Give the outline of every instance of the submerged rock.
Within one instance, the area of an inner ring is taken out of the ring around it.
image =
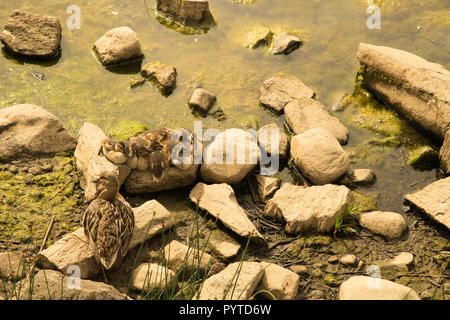
[[[409,159],[408,164],[418,169],[431,169],[438,166],[439,161],[438,156],[438,152],[429,146],[424,146],[412,151]]]
[[[194,110],[198,112],[202,115],[206,115],[216,101],[216,96],[210,92],[202,88],[199,88],[195,89],[188,103],[190,107]]]
[[[445,173],[446,174],[450,174],[450,130],[448,130],[445,136],[445,139],[443,144],[440,150],[439,157],[440,162],[442,168]]]
[[[208,0],[156,0],[157,10],[165,14],[171,15],[173,17],[184,25],[193,25],[210,24],[214,23],[214,18],[210,10]]]
[[[306,86],[301,80],[294,76],[285,74],[279,73],[266,80],[260,90],[260,102],[262,106],[269,108],[279,113],[283,112],[286,105],[296,99],[299,99],[303,97],[312,98],[314,94],[313,90]]]
[[[60,53],[61,37],[61,26],[59,21],[56,17],[18,10],[14,10],[4,27],[4,31],[0,35],[0,40],[6,47],[10,51],[18,55],[41,58],[45,59],[57,57]]]
[[[419,191],[411,194],[405,195],[405,199],[424,212],[431,218],[437,222],[442,224],[450,230],[450,177],[436,181]]]
[[[149,292],[156,289],[171,288],[176,282],[176,277],[174,272],[166,267],[158,264],[150,263],[143,263],[136,268],[133,273],[132,278],[132,287],[136,290],[145,292]]]
[[[124,63],[143,58],[143,55],[139,39],[136,33],[130,28],[126,26],[116,28],[112,29],[107,32],[107,33],[97,40],[94,46],[94,50],[96,51],[101,62],[105,66]]]
[[[26,158],[45,155],[51,155],[60,152],[73,150],[76,145],[76,141],[72,135],[66,130],[60,120],[54,115],[40,107],[29,104],[20,104],[0,110],[0,162],[4,162],[20,158]]]
[[[298,289],[300,276],[294,272],[280,266],[263,262],[262,265],[263,271],[263,275],[259,284],[255,291],[262,291],[261,294],[264,298],[271,299],[275,298],[277,300],[292,300],[296,297]],[[271,294],[266,293],[270,292]]]
[[[442,140],[446,132],[450,127],[450,72],[440,65],[428,61],[411,53],[393,48],[360,43],[358,53],[358,59],[361,64],[362,85],[406,117]]]
[[[263,152],[264,150],[269,155],[275,155],[277,150],[277,154],[279,155],[280,160],[284,160],[288,157],[289,145],[288,136],[274,123],[263,126],[257,132],[257,136],[259,145]],[[276,139],[275,135],[278,131],[278,139]],[[277,141],[278,140],[278,149],[276,148]],[[272,138],[272,133],[275,133],[273,137]]]
[[[400,238],[403,234],[407,228],[406,222],[402,215],[392,212],[387,212],[375,211],[361,214],[359,218],[359,223],[365,228],[377,234],[383,235],[388,238]]]
[[[287,55],[298,49],[301,45],[302,44],[301,40],[297,37],[292,35],[284,34],[286,33],[280,33],[282,34],[275,35],[272,42],[270,50],[270,54],[275,55],[277,55],[282,54]]]
[[[175,68],[169,65],[164,64],[158,61],[149,63],[143,66],[140,73],[143,77],[148,79],[154,82],[160,91],[161,91],[165,94],[170,94],[175,89],[176,85],[177,72]]]

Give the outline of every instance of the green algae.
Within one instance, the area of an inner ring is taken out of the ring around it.
[[[113,139],[120,140],[127,140],[132,137],[134,137],[143,132],[149,129],[146,125],[140,123],[135,121],[128,121],[122,120],[117,124],[113,126],[107,128],[106,131]]]
[[[408,164],[416,168],[421,169],[431,169],[439,166],[439,155],[436,150],[429,146],[423,146],[411,151],[409,159]]]
[[[370,197],[360,192],[354,191],[352,191],[353,197],[353,201],[351,205],[349,207],[349,214],[355,214],[365,212],[374,211],[378,210],[378,208],[377,201]]]

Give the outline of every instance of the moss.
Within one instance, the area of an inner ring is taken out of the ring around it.
[[[365,212],[374,211],[378,210],[377,201],[367,196],[362,193],[356,191],[352,191],[353,197],[353,201],[349,208],[349,213],[351,214],[355,214]]]
[[[450,250],[450,240],[448,239],[442,238],[438,238],[434,240],[429,248],[430,250],[437,251],[446,251]]]
[[[413,150],[410,153],[408,164],[415,168],[422,169],[431,169],[439,166],[439,157],[438,152],[429,146],[424,146]]]
[[[207,33],[212,26],[216,25],[216,22],[213,16],[207,21],[201,25],[188,26],[182,24],[173,17],[158,11],[156,11],[157,17],[158,22],[166,27],[176,31],[182,34],[187,35],[203,34]]]
[[[106,132],[107,131],[113,139],[120,140],[127,140],[132,137],[136,136],[141,133],[149,129],[146,125],[140,123],[135,121],[128,121],[122,120],[116,126],[107,128]]]
[[[332,239],[329,235],[307,235],[300,238],[290,244],[286,251],[287,254],[291,256],[299,256],[301,253],[303,248],[311,248],[309,247],[315,248],[327,246],[331,245]]]

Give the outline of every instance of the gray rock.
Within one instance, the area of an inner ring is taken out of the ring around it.
[[[181,23],[185,25],[190,25],[209,24],[214,23],[214,18],[210,10],[208,0],[156,0],[157,10],[161,12],[172,16]]]
[[[414,256],[410,253],[406,252],[401,252],[393,258],[389,260],[385,261],[376,262],[375,264],[379,266],[381,267],[379,268],[400,267],[398,268],[405,267],[402,269],[408,270],[407,268],[412,264],[414,260]]]
[[[300,39],[298,37],[282,33],[282,34],[275,35],[271,46],[270,53],[273,55],[277,55],[282,54],[287,55],[298,49],[301,45],[302,43]]]
[[[152,263],[145,263],[138,266],[134,271],[132,277],[132,287],[136,290],[145,292],[149,292],[156,289],[171,288],[176,284],[176,277],[174,272],[165,266],[160,265]]]
[[[360,215],[359,220],[360,225],[377,234],[383,235],[388,238],[400,238],[403,234],[407,228],[406,222],[402,215],[392,212],[387,212],[375,211],[373,212],[364,213]]]
[[[199,88],[195,89],[189,101],[189,106],[196,111],[202,114],[202,115],[206,115],[216,101],[216,96],[210,92],[202,88]]]
[[[76,144],[74,137],[66,130],[61,122],[57,117],[40,107],[29,104],[20,104],[0,110],[0,161],[5,161],[36,156],[47,155],[52,155],[59,152],[73,150]]]
[[[280,188],[281,184],[281,180],[277,178],[268,177],[259,175],[255,175],[256,185],[256,191],[260,200],[263,202],[265,202]]]
[[[171,269],[177,272],[184,268],[189,275],[198,270],[203,274],[211,267],[212,261],[212,256],[207,253],[201,248],[196,248],[195,245],[189,247],[175,240],[173,240],[163,248],[164,254],[164,260]]]
[[[356,256],[352,254],[348,254],[340,258],[339,261],[342,264],[346,266],[355,266],[355,265],[357,262],[357,258]]]
[[[54,58],[59,55],[61,42],[61,26],[59,21],[56,17],[18,10],[14,10],[5,26],[2,34],[0,34],[0,41],[5,45],[7,49],[16,54],[25,56],[36,57],[44,59]]]
[[[405,196],[405,200],[411,203],[418,208],[423,211],[432,219],[445,226],[450,230],[450,177],[436,181],[419,191]]]
[[[274,123],[263,126],[257,132],[257,136],[259,145],[262,150],[266,152],[269,156],[278,154],[280,159],[283,160],[287,158],[289,149],[289,143],[287,135]],[[275,137],[278,132],[278,139]],[[272,143],[272,139],[274,140],[275,145]]]
[[[259,284],[255,291],[263,291],[259,294],[267,299],[286,300],[293,300],[296,296],[298,291],[299,281],[300,277],[294,272],[280,266],[263,262],[262,265],[263,271],[263,275]],[[270,292],[271,294],[266,293]]]
[[[158,61],[154,62],[148,63],[142,67],[141,72],[140,72],[143,77],[148,79],[154,82],[159,89],[165,94],[169,94],[175,89],[176,85],[177,72],[175,68],[169,65],[164,64]]]
[[[229,259],[237,255],[241,247],[241,245],[231,237],[227,236],[224,237],[222,231],[217,229],[217,230],[212,231],[212,233],[208,244],[212,250],[213,253],[223,259]],[[217,233],[222,235],[220,237],[216,237]]]
[[[5,279],[10,280],[8,279],[16,280],[24,278],[24,260],[19,253],[11,252],[6,251],[0,253],[0,279]]]
[[[260,90],[260,101],[261,105],[280,113],[284,111],[285,106],[291,101],[305,97],[312,98],[314,95],[314,91],[305,85],[301,80],[294,76],[281,73],[279,73],[266,80]]]
[[[354,169],[349,175],[351,182],[351,183],[356,184],[367,185],[373,183],[376,177],[374,171],[370,169]]]
[[[439,153],[439,158],[441,165],[442,168],[445,174],[450,175],[450,130],[448,130],[445,136],[445,139]]]

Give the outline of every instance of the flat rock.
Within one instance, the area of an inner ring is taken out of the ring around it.
[[[303,97],[312,98],[314,95],[314,91],[305,85],[301,80],[294,76],[281,73],[279,73],[266,80],[260,90],[260,102],[262,106],[269,108],[279,113],[283,112],[286,105],[296,99],[299,99]]]
[[[237,242],[231,239],[215,239],[212,234],[209,243],[209,245],[212,249],[215,255],[216,255],[224,259],[229,259],[237,255],[241,247],[241,245]],[[223,232],[218,230],[217,230],[219,232]],[[214,235],[214,230],[213,233]]]
[[[450,130],[448,130],[445,136],[445,139],[439,153],[439,158],[441,165],[442,168],[445,173],[445,174],[450,175]]]
[[[31,104],[20,104],[0,110],[0,162],[4,162],[15,159],[46,155],[52,155],[59,152],[73,150],[76,144],[76,140],[66,129],[58,118],[42,108]]]
[[[0,252],[0,279],[11,279],[16,280],[24,278],[24,262],[21,255],[17,253],[13,252]]]
[[[273,299],[274,296],[276,300],[292,300],[296,297],[298,290],[300,276],[294,272],[280,266],[273,264],[266,263],[262,263],[263,275],[259,284],[255,291],[265,290],[259,294],[268,299]],[[272,295],[269,294],[264,291],[270,292]]]
[[[259,175],[255,175],[256,187],[256,191],[258,196],[261,201],[266,202],[281,186],[281,180],[277,178],[263,176]]]
[[[445,134],[450,128],[450,72],[441,65],[430,62],[418,56],[408,52],[392,48],[361,43],[358,52],[358,59],[362,66],[363,86],[407,118],[442,140]]]
[[[203,115],[206,115],[216,101],[216,96],[212,93],[202,88],[198,88],[196,89],[195,89],[189,101],[189,106],[196,111]]]
[[[79,267],[83,279],[89,278],[101,272],[100,266],[96,261],[93,254],[90,249],[85,237],[83,228],[79,228],[74,232],[66,235],[55,243],[40,253],[37,260],[39,266],[46,269],[56,269],[66,274],[68,266],[75,265]],[[151,238],[171,228],[176,223],[170,212],[155,200],[152,200],[145,203],[141,206],[133,209],[135,216],[135,229],[130,244],[130,249]]]
[[[200,250],[194,246],[189,247],[175,240],[173,240],[163,248],[164,254],[164,260],[171,269],[175,271],[178,271],[185,267],[186,272],[190,274],[198,270],[203,274],[206,274],[207,270],[211,267],[212,263],[212,256],[200,248]]]
[[[203,163],[200,169],[200,175],[203,180],[208,182],[217,183],[237,184],[243,180],[251,170],[255,168],[260,158],[260,150],[257,141],[256,136],[241,129],[229,129],[216,136],[213,142],[206,146],[204,153]]]
[[[374,171],[370,169],[356,169],[351,172],[350,171],[349,177],[351,181],[351,183],[355,184],[366,185],[373,183],[376,177]]]
[[[172,66],[157,61],[149,63],[143,66],[140,73],[143,77],[148,79],[154,82],[159,89],[165,94],[169,94],[175,89],[176,85],[177,74],[177,70]]]
[[[245,238],[249,237],[253,240],[265,243],[265,239],[259,232],[247,216],[246,212],[244,210],[238,203],[233,189],[228,184],[220,184],[208,185],[203,183],[199,183],[190,191],[190,200],[213,216],[219,220],[228,228],[240,236]]]
[[[286,183],[275,194],[273,198],[268,201],[263,214],[268,217],[286,221],[286,232],[291,233],[299,233],[312,231],[321,232],[329,232],[334,228],[337,216],[343,213],[352,200],[352,193],[347,187],[334,185],[315,186],[307,188]]]
[[[355,266],[357,262],[357,257],[355,255],[351,254],[347,254],[339,259],[339,262],[344,265],[347,266]]]
[[[339,294],[338,296],[339,300],[420,300],[419,295],[412,289],[388,280],[364,276],[354,276],[342,283],[339,289]]]
[[[377,234],[383,235],[388,238],[400,238],[407,228],[406,222],[402,215],[392,212],[373,211],[373,212],[364,213],[360,215],[359,220],[360,225]]]
[[[394,267],[399,269],[402,270],[402,269],[407,271],[409,266],[413,264],[414,258],[414,257],[411,253],[407,252],[401,252],[393,258],[389,260],[375,262],[375,264],[379,266],[382,270],[383,272],[383,268],[387,268]]]
[[[8,20],[4,27],[4,31],[0,35],[0,40],[6,47],[10,51],[18,55],[48,59],[54,58],[60,54],[61,36],[61,26],[59,21],[56,17],[18,10],[14,10]]]
[[[294,272],[300,275],[302,275],[304,276],[309,274],[309,270],[307,266],[303,265],[294,265],[289,268],[289,269]]]
[[[119,64],[141,59],[143,55],[141,48],[140,41],[136,33],[130,28],[126,26],[111,29],[95,42],[94,48],[102,64],[107,66],[110,65]]]
[[[100,282],[80,279],[79,286],[77,289],[75,281],[57,271],[51,270],[41,270],[36,273],[33,280],[32,294],[31,298],[29,295],[30,289],[30,281],[27,279],[23,280],[24,282],[21,292],[20,299],[47,300],[125,300],[126,296],[110,285]]]
[[[89,202],[97,198],[98,194],[97,188],[95,183],[91,182],[94,178],[98,177],[99,174],[107,172],[114,175],[119,178],[118,179],[121,186],[131,171],[126,165],[116,165],[109,161],[106,157],[98,155],[101,145],[103,139],[107,138],[106,134],[97,126],[91,123],[86,122],[79,131],[77,144],[74,155],[77,169],[82,173],[80,184],[84,191],[86,200]]]
[[[171,270],[164,266],[152,263],[145,263],[138,266],[134,271],[132,277],[132,285],[133,289],[143,292],[149,292],[156,289],[160,289],[164,288],[171,287],[176,283],[176,278],[175,273]]]
[[[320,185],[326,184],[334,181],[341,177],[348,170],[350,163],[349,157],[331,132],[322,128],[315,128],[307,131],[302,134],[294,136],[291,140],[291,155],[300,170],[312,183]]]
[[[270,52],[273,55],[277,55],[282,54],[287,55],[298,49],[301,45],[302,43],[301,41],[298,37],[282,33],[281,34],[275,35],[272,42]]]
[[[229,265],[222,271],[208,278],[204,283],[200,293],[199,294],[199,300],[248,300],[254,293],[263,275],[262,265],[257,262],[236,262]]]
[[[208,0],[156,0],[157,10],[161,12],[172,16],[181,23],[185,25],[191,25],[210,24],[214,22],[214,18],[210,10]]]
[[[432,219],[444,225],[450,230],[450,177],[439,180],[431,184],[419,191],[405,196],[405,199],[424,212]]]
[[[301,134],[313,128],[322,128],[330,131],[341,144],[347,143],[349,138],[349,130],[344,126],[340,120],[330,114],[325,106],[318,101],[307,97],[302,97],[287,104],[284,111],[286,121],[290,127],[291,127],[295,134]]]
[[[263,152],[265,151],[268,155],[279,155],[280,160],[284,160],[288,157],[289,145],[288,137],[275,123],[271,123],[262,127],[257,131],[257,135],[258,141],[260,147]]]

